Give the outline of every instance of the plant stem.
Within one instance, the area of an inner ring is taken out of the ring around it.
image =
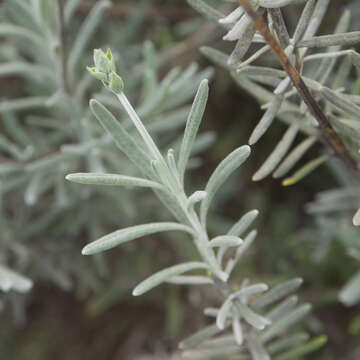
[[[238,3],[243,7],[247,14],[252,20],[254,25],[264,38],[275,54],[283,68],[291,79],[293,84],[297,90],[299,95],[318,122],[319,128],[320,138],[325,145],[337,156],[356,177],[360,179],[360,164],[352,155],[346,147],[343,142],[334,130],[326,116],[314,98],[305,84],[300,74],[291,62],[289,58],[278,42],[270,32],[262,17],[254,11],[248,0],[238,0]]]
[[[58,9],[57,14],[58,35],[60,62],[60,71],[59,78],[61,90],[66,94],[70,94],[66,76],[67,72],[67,65],[66,42],[66,33],[65,29],[64,10],[64,0],[57,0],[57,5]]]

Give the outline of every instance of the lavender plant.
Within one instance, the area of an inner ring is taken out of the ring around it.
[[[97,2],[83,22],[78,25],[74,33],[70,33],[70,24],[76,24],[77,20],[74,16],[79,0],[54,1],[9,0],[2,5],[0,75],[4,81],[9,78],[22,80],[21,92],[15,97],[10,93],[1,99],[0,108],[1,127],[0,144],[1,157],[0,164],[1,197],[0,212],[1,231],[0,240],[0,289],[7,293],[11,290],[25,291],[30,289],[32,282],[50,281],[66,291],[76,286],[83,289],[82,294],[97,293],[93,298],[94,304],[106,297],[108,306],[117,299],[116,295],[109,296],[117,281],[113,276],[109,286],[103,286],[100,280],[108,277],[114,267],[110,261],[101,255],[93,258],[91,268],[82,258],[78,259],[82,239],[89,241],[96,239],[108,227],[120,224],[116,213],[121,210],[123,225],[137,212],[134,198],[126,191],[100,187],[80,190],[65,183],[65,173],[72,171],[117,171],[119,165],[130,173],[134,171],[127,159],[114,153],[112,138],[104,134],[88,110],[88,92],[93,93],[119,114],[120,110],[117,103],[109,100],[96,86],[93,77],[80,70],[89,57],[88,47],[95,32],[99,30],[105,14],[111,3],[105,0]],[[146,10],[146,4],[141,6],[122,23],[121,31],[128,36],[117,40],[126,51],[116,55],[124,73],[130,74],[127,82],[130,94],[141,99],[138,110],[162,145],[178,142],[176,129],[182,125],[189,108],[186,102],[195,92],[200,81],[204,76],[211,77],[212,69],[198,70],[198,65],[193,63],[183,70],[177,67],[160,80],[158,61],[158,55],[150,41],[143,46],[131,45],[136,43],[136,35]],[[145,192],[141,206],[141,217],[157,216]],[[197,152],[213,142],[213,135],[207,132],[199,141]],[[1,293],[4,303],[18,301],[16,297]],[[88,199],[99,199],[96,203],[89,204]],[[106,31],[113,30],[110,24]],[[125,64],[136,64],[132,68]]]
[[[116,71],[114,59],[110,49],[105,53],[101,50],[94,50],[94,67],[87,68],[93,76],[102,81],[103,85],[118,99],[141,138],[133,137],[105,106],[95,99],[90,100],[90,109],[103,127],[113,138],[119,148],[140,169],[143,178],[117,174],[97,173],[75,173],[65,176],[68,180],[83,184],[144,187],[152,189],[163,204],[173,215],[177,221],[140,224],[113,232],[85,246],[81,252],[85,255],[97,254],[141,237],[168,231],[181,231],[184,235],[184,242],[189,236],[200,254],[201,261],[190,261],[170,266],[152,275],[138,284],[133,291],[134,296],[142,295],[162,283],[169,283],[185,285],[213,285],[223,297],[223,302],[217,307],[205,308],[205,314],[215,319],[214,323],[180,343],[180,348],[186,350],[185,355],[195,358],[202,357],[210,358],[227,357],[235,355],[240,358],[269,359],[274,354],[275,358],[296,358],[320,346],[325,342],[323,337],[307,343],[308,335],[302,332],[283,337],[290,327],[304,317],[310,310],[310,304],[297,305],[297,296],[288,296],[301,285],[302,280],[298,278],[280,284],[270,289],[266,283],[252,283],[245,278],[240,288],[233,289],[228,281],[233,270],[255,238],[256,230],[245,233],[259,212],[255,209],[247,213],[224,234],[212,236],[207,232],[207,217],[209,209],[217,192],[232,173],[241,166],[250,154],[250,146],[242,146],[234,150],[219,164],[210,177],[204,189],[187,196],[184,184],[184,177],[198,130],[205,108],[208,95],[208,80],[203,80],[200,84],[188,117],[182,142],[178,153],[170,148],[164,156],[157,146],[124,93],[124,83]],[[231,252],[231,257],[225,256]]]
[[[359,100],[357,94],[352,94],[352,88],[357,84],[352,74],[352,69],[359,71],[360,55],[350,47],[360,42],[360,31],[348,32],[350,25],[350,11],[344,11],[332,35],[315,36],[330,4],[331,0],[307,0],[294,31],[290,36],[280,9],[298,1],[250,1],[258,19],[262,17],[267,19],[269,32],[278,42],[278,54],[282,53],[283,60],[289,62],[293,76],[287,71],[278,69],[276,64],[267,57],[266,61],[271,62],[270,66],[253,65],[264,59],[274,45],[257,32],[247,11],[236,2],[234,10],[226,15],[203,0],[189,0],[190,5],[208,17],[218,22],[227,32],[222,39],[237,42],[232,54],[228,55],[213,48],[205,47],[201,49],[202,53],[216,63],[228,69],[238,85],[246,91],[251,93],[261,104],[265,112],[249,138],[249,144],[254,145],[263,137],[276,117],[289,127],[263,164],[253,176],[253,181],[259,181],[272,174],[275,179],[287,176],[282,182],[285,187],[296,183],[334,156],[338,159],[359,179],[358,145],[359,133],[357,123],[359,111]],[[321,155],[304,164],[289,177],[288,174],[314,145],[320,141],[325,145]],[[295,146],[293,145],[300,132],[304,135],[301,141]],[[358,225],[359,210],[354,217],[353,225]],[[309,54],[310,50],[326,49]]]

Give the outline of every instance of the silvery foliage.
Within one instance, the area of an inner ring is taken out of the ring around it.
[[[351,13],[348,9],[341,15],[332,35],[316,35],[328,8],[331,4],[331,0],[281,1],[254,0],[250,2],[258,12],[266,17],[270,30],[301,74],[306,84],[327,115],[335,130],[345,142],[355,158],[359,158],[358,154],[360,133],[359,121],[360,99],[358,92],[358,83],[353,83],[353,69],[360,74],[360,55],[350,47],[360,42],[360,31],[349,32]],[[277,117],[289,127],[263,164],[253,176],[253,181],[259,181],[272,174],[273,178],[280,178],[288,175],[312,146],[319,142],[318,124],[302,101],[284,71],[277,68],[278,65],[266,66],[255,65],[265,58],[267,62],[272,61],[265,56],[270,52],[270,48],[256,31],[250,20],[236,1],[231,1],[235,8],[228,14],[224,14],[217,8],[213,8],[206,0],[187,0],[193,7],[209,18],[217,22],[226,31],[223,40],[237,42],[233,51],[230,55],[206,46],[201,49],[202,53],[217,64],[228,69],[238,85],[257,99],[265,112],[249,138],[249,144],[254,145],[261,139]],[[282,181],[284,186],[295,184],[328,160],[331,155],[325,152],[319,156],[305,164]],[[281,8],[288,5],[305,2],[294,32],[290,35],[282,17]],[[353,225],[360,226],[360,209],[353,218]],[[303,133],[301,141],[294,145],[299,133]],[[228,1],[218,1],[219,6]],[[355,94],[351,91],[355,85]]]
[[[146,187],[154,191],[158,198],[174,217],[176,221],[147,223],[120,229],[101,237],[85,246],[81,252],[85,255],[97,254],[142,237],[170,231],[177,231],[183,233],[183,241],[192,241],[200,256],[200,261],[190,260],[161,270],[142,281],[133,289],[133,296],[139,296],[164,283],[183,285],[207,285],[216,287],[224,299],[217,307],[205,308],[204,313],[213,319],[213,323],[180,343],[180,348],[184,350],[184,355],[193,358],[225,358],[235,355],[241,358],[260,360],[269,359],[273,356],[283,356],[288,359],[296,358],[313,350],[322,345],[326,339],[321,337],[307,343],[308,334],[301,332],[292,333],[289,328],[303,318],[310,310],[310,304],[298,304],[297,296],[291,295],[301,285],[302,280],[298,278],[284,282],[270,289],[266,283],[252,283],[246,278],[239,288],[232,289],[229,282],[232,272],[256,237],[256,230],[247,231],[258,214],[257,210],[249,211],[225,233],[212,236],[208,233],[207,219],[209,209],[217,193],[231,174],[241,166],[250,155],[250,146],[242,146],[232,151],[215,169],[204,188],[187,195],[184,185],[185,174],[191,160],[191,154],[205,109],[208,96],[208,83],[206,79],[201,82],[188,116],[180,148],[176,152],[171,148],[163,155],[145,126],[124,93],[123,83],[117,72],[111,51],[94,50],[94,67],[88,67],[89,72],[102,82],[123,107],[139,136],[135,137],[124,126],[102,103],[95,99],[90,100],[90,109],[108,134],[112,136],[119,149],[137,166],[143,176],[137,177],[115,173],[111,174],[98,172],[86,173],[73,173],[66,176],[68,180],[81,184]]]
[[[331,166],[341,187],[323,191],[317,194],[314,200],[310,203],[306,205],[306,211],[316,219],[316,226],[304,230],[304,237],[308,237],[311,232],[311,238],[317,238],[317,246],[314,252],[314,256],[316,260],[320,261],[324,259],[333,240],[337,239],[345,246],[348,256],[360,262],[360,249],[358,228],[354,227],[349,220],[349,214],[359,205],[360,199],[360,195],[358,185],[351,175],[346,172],[340,167],[336,163],[332,163]],[[358,270],[343,287],[338,295],[339,300],[346,306],[352,306],[360,303],[360,270]],[[357,221],[357,214],[354,221]]]
[[[1,124],[3,131],[0,137],[0,149],[2,156],[0,166],[0,228],[0,290],[7,292],[11,290],[23,292],[31,288],[32,280],[48,280],[67,290],[78,284],[85,292],[94,291],[110,298],[100,279],[110,275],[110,265],[103,256],[95,257],[91,268],[79,255],[79,236],[90,241],[97,238],[109,226],[119,224],[118,212],[123,214],[120,220],[126,224],[137,212],[136,202],[129,192],[108,187],[80,188],[65,182],[65,174],[70,171],[116,171],[119,166],[131,174],[135,171],[125,156],[121,157],[113,151],[114,145],[111,135],[105,135],[89,111],[87,93],[96,91],[97,82],[88,74],[81,70],[90,55],[86,48],[101,24],[105,12],[111,3],[105,0],[98,1],[73,36],[67,36],[67,55],[62,57],[57,1],[8,0],[1,8],[0,36],[4,38],[0,51],[0,77],[20,78],[22,82],[20,97],[2,98],[0,104]],[[161,143],[177,142],[176,129],[184,124],[184,116],[189,108],[186,103],[193,96],[203,76],[211,77],[212,69],[206,69],[199,73],[197,64],[191,64],[185,69],[176,68],[159,81],[158,56],[151,43],[145,43],[143,50],[143,62],[136,65],[139,70],[123,67],[124,72],[129,73],[128,90],[134,96],[141,95],[141,101],[137,109],[144,117],[155,136],[165,138]],[[118,59],[129,64],[138,62],[138,56],[130,55],[141,52],[141,48],[129,44],[135,43],[141,14],[145,15],[146,8],[139,6],[116,31],[127,34],[120,47],[129,50],[116,55]],[[64,2],[64,24],[65,30],[78,21],[73,16],[79,1],[69,0]],[[213,135],[207,133],[197,143],[197,153],[213,141]],[[154,214],[154,210],[144,194],[141,215]],[[119,113],[118,103],[108,100],[107,105]],[[18,299],[1,293],[2,299],[12,301]],[[100,91],[95,96],[99,99],[104,98],[104,92]],[[125,124],[128,131],[134,133],[129,124]],[[88,200],[96,198],[96,202]]]

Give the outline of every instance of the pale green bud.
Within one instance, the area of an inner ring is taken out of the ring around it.
[[[94,67],[86,67],[86,68],[92,76],[99,80],[104,81],[108,80],[107,79],[107,75],[101,72],[96,71],[96,68]]]
[[[109,61],[110,61],[109,65],[110,64],[111,71],[116,72],[115,60],[113,56],[110,48],[108,48],[106,55]]]
[[[113,92],[117,94],[122,92],[124,87],[124,84],[122,79],[117,73],[113,72],[110,75],[110,82],[109,87]]]
[[[111,62],[105,53],[100,49],[95,49],[94,52],[94,61],[95,67],[97,72],[101,72],[107,74],[109,74],[112,70],[112,64]]]

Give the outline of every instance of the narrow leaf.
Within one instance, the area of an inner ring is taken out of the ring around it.
[[[267,326],[271,324],[270,320],[256,313],[251,309],[247,306],[240,302],[236,303],[237,308],[242,316],[248,323],[254,327],[259,330],[262,330]]]
[[[280,284],[272,288],[271,290],[261,297],[256,299],[252,304],[253,309],[259,309],[271,304],[284,297],[295,291],[300,287],[303,282],[302,278],[296,278]]]
[[[188,117],[179,155],[178,166],[178,170],[181,181],[183,182],[184,175],[187,164],[196,136],[202,117],[204,113],[209,91],[208,82],[205,78],[201,83],[199,87],[192,106]]]
[[[165,189],[162,185],[156,182],[145,179],[115,174],[89,173],[74,173],[66,176],[66,179],[73,182],[82,184],[103,185],[129,186],[148,187],[160,189]]]
[[[201,0],[187,0],[188,4],[196,10],[201,14],[207,18],[211,20],[213,20],[217,22],[222,18],[224,17],[224,14],[207,4],[205,1]]]
[[[230,229],[227,234],[227,235],[240,236],[244,233],[256,218],[258,216],[259,212],[258,210],[251,210],[241,217]]]
[[[134,226],[123,229],[121,229],[106,235],[95,241],[85,246],[82,251],[82,255],[90,255],[107,250],[124,243],[146,235],[150,235],[156,233],[175,230],[187,232],[193,234],[192,229],[188,226],[176,223],[166,222],[160,223],[152,223]]]
[[[181,285],[198,285],[213,284],[213,281],[208,277],[203,276],[187,275],[181,276],[183,275],[178,275],[180,276],[175,276],[166,281],[169,283]]]
[[[232,247],[239,246],[243,244],[243,240],[236,236],[228,235],[224,235],[222,236],[218,236],[214,238],[209,242],[209,246],[212,247]]]
[[[311,310],[311,305],[307,304],[303,304],[305,305],[300,306],[296,309],[283,318],[273,324],[261,334],[261,337],[264,342],[270,341],[271,339],[287,330],[290,326],[296,323],[306,316]]]
[[[285,186],[289,186],[295,184],[301,180],[321,165],[329,159],[329,155],[323,155],[309,162],[291,176],[283,180],[282,185]]]
[[[309,137],[296,146],[283,161],[278,168],[273,174],[273,178],[278,178],[283,176],[287,174],[296,164],[302,157],[311,146],[316,142],[316,138],[314,137]]]
[[[197,346],[221,332],[221,330],[215,324],[206,327],[197,332],[186,339],[180,342],[179,347],[179,348],[183,350],[193,348]]]
[[[116,144],[127,156],[140,170],[144,175],[149,176],[149,174],[154,174],[151,166],[151,162],[149,157],[136,143],[131,137],[121,124],[116,119],[111,112],[106,109],[101,103],[94,99],[90,101],[90,108],[93,113],[98,120],[104,128],[114,139]]]
[[[267,176],[272,172],[282,159],[285,155],[293,142],[297,134],[299,128],[297,124],[293,123],[288,129],[273,151],[257,172],[253,175],[253,181],[257,181],[261,180]]]
[[[351,32],[339,34],[327,35],[319,36],[304,40],[300,41],[296,45],[297,48],[305,47],[310,48],[319,47],[338,46],[349,46],[354,45],[360,42],[360,30],[355,32]]]
[[[141,295],[164,282],[176,276],[192,270],[199,269],[208,269],[208,265],[204,263],[198,262],[189,262],[186,263],[175,265],[158,272],[154,274],[142,282],[138,285],[136,287],[133,291],[133,296],[137,296]]]
[[[202,201],[200,211],[201,221],[204,226],[206,226],[206,218],[209,207],[212,200],[216,192],[227,179],[249,156],[251,151],[249,146],[243,146],[238,148],[231,153],[220,163],[211,176],[206,186],[205,190],[208,194],[206,198]]]
[[[312,340],[305,344],[294,348],[285,353],[282,354],[274,358],[274,360],[296,360],[308,354],[312,354],[312,353],[325,345],[327,341],[327,337],[325,336],[320,336]]]

